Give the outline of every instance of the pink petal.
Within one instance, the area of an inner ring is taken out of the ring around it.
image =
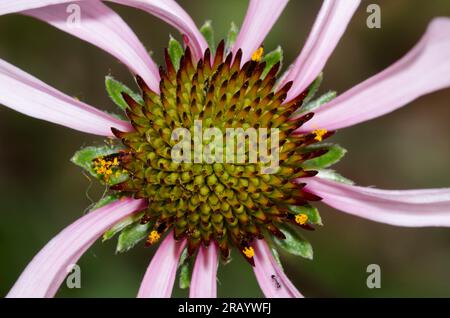
[[[155,91],[159,92],[159,73],[157,67],[133,32],[123,20],[110,9],[98,1],[85,1],[75,3],[80,6],[81,20],[79,24],[73,25],[67,22],[72,11],[67,12],[69,2],[76,2],[69,0],[49,1],[44,0],[40,1],[26,0],[19,1],[15,0],[4,0],[0,5],[0,15],[17,12],[21,12],[42,20],[62,30],[80,38],[107,51],[128,66],[135,74],[139,74],[147,83]]]
[[[288,70],[283,82],[293,81],[293,85],[288,94],[288,101],[301,93],[310,85],[323,69],[327,61],[337,45],[352,17],[360,3],[360,0],[325,0],[313,26],[310,34],[300,54],[292,66]]]
[[[261,45],[267,35],[287,4],[289,0],[280,0],[276,1],[270,0],[250,0],[248,10],[242,26],[233,48],[233,52],[235,53],[240,49],[242,49],[243,53],[242,61],[245,62],[250,59],[252,55]]]
[[[159,92],[159,82],[160,80],[158,68],[149,55],[144,47],[136,36],[126,23],[112,10],[98,1],[83,1],[76,4],[80,7],[80,23],[76,25],[72,25],[67,21],[70,14],[67,12],[68,4],[64,4],[51,6],[25,11],[23,13],[34,17],[44,21],[59,29],[86,41],[110,53],[126,65],[133,73],[141,76],[150,88],[156,92]]]
[[[183,34],[189,38],[191,47],[195,57],[200,58],[208,46],[205,40],[189,15],[173,0],[105,0],[133,7],[146,11],[159,18],[176,28]],[[41,8],[50,5],[74,2],[73,0],[1,0],[0,3],[0,15],[5,14],[19,12],[26,10]]]
[[[140,287],[137,298],[170,298],[172,293],[173,286],[175,281],[178,264],[179,259],[186,243],[186,241],[176,242],[173,237],[173,233],[171,231],[161,244],[152,259],[148,267]]]
[[[74,2],[73,0],[2,0],[0,3],[0,15],[20,12],[26,10],[38,8],[46,6],[51,5]]]
[[[353,215],[375,221],[398,226],[416,227],[437,226],[450,226],[450,188],[434,189],[406,190],[384,190],[350,185],[314,177],[308,179],[306,188],[310,192],[315,194],[323,198],[323,202],[330,206]]]
[[[113,136],[111,132],[111,126],[123,131],[133,130],[130,124],[106,114],[99,110],[64,94],[8,63],[0,59],[0,103],[17,111],[32,117],[45,120],[84,132],[104,136]]]
[[[211,244],[207,247],[201,246],[197,255],[192,275],[190,287],[190,298],[217,298],[217,280],[218,258],[217,248],[215,244]]]
[[[255,261],[254,271],[258,282],[264,294],[268,298],[300,298],[304,297],[300,293],[287,277],[274,258],[267,243],[263,240],[256,240],[253,245],[255,250],[254,263]]]
[[[349,90],[328,104],[321,107],[316,113],[313,119],[302,127],[301,131],[309,131],[317,127],[333,130],[350,126],[378,117],[393,111],[407,104],[421,96],[450,86],[450,18],[436,18],[430,24],[425,34],[419,42],[407,55],[383,71]]]
[[[191,17],[173,0],[107,0],[109,1],[137,8],[146,11],[151,14],[154,15],[179,30],[182,34],[187,36],[189,40],[189,44],[193,52],[194,57],[198,59],[202,56],[204,52],[208,47],[207,43],[202,35],[199,31]]]
[[[70,264],[75,264],[85,251],[110,227],[125,217],[139,210],[145,208],[145,201],[128,198],[116,201],[87,214],[66,228],[51,240],[33,259],[26,268],[7,296],[10,298],[31,298],[53,297],[64,280],[67,274],[66,270]]]

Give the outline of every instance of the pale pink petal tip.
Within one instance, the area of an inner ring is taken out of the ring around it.
[[[404,190],[386,190],[349,185],[329,180],[322,179],[318,177],[308,178],[306,189],[310,192],[323,198],[322,202],[341,211],[360,217],[374,221],[398,226],[415,227],[425,227],[429,226],[450,227],[450,188],[434,189]]]
[[[172,231],[170,232],[158,248],[149,265],[141,284],[137,297],[140,298],[170,298],[175,281],[178,264],[179,259],[186,243],[186,241],[178,242],[174,240]]]
[[[190,298],[217,298],[217,280],[218,258],[218,254],[216,245],[212,243],[207,247],[201,246],[196,258],[190,285]]]
[[[233,48],[235,54],[240,48],[243,53],[242,59],[243,63],[251,58],[252,54],[258,49],[284,9],[288,2],[288,0],[280,0],[276,1],[270,0],[251,0],[244,21]]]
[[[360,0],[325,0],[317,17],[310,34],[300,54],[296,60],[291,66],[283,79],[283,84],[293,80],[292,88],[288,93],[287,102],[304,91],[322,71],[326,63],[336,47],[338,43],[360,3]]]
[[[147,51],[134,33],[126,23],[115,12],[99,1],[81,1],[76,3],[49,6],[25,11],[23,13],[44,21],[59,29],[86,41],[104,50],[112,55],[127,66],[134,74],[140,75],[151,89],[159,94],[159,82],[160,80],[158,68],[149,55]]]
[[[145,208],[145,201],[126,198],[109,204],[87,214],[66,228],[56,236],[36,255],[23,272],[7,296],[9,298],[34,298],[53,297],[69,271],[69,266],[75,264],[88,248],[108,229],[122,219],[135,212]]]
[[[256,240],[253,246],[255,251],[254,259],[255,265],[253,268],[258,282],[262,291],[267,298],[300,298],[304,297],[300,293],[287,277],[273,256],[267,243],[262,240]]]
[[[407,104],[421,96],[450,86],[450,18],[436,18],[430,24],[425,34],[415,47],[401,59],[383,71],[356,86],[317,110],[313,119],[300,128],[299,132],[306,132],[318,127],[334,130],[354,125],[389,113]]]
[[[123,131],[129,131],[133,129],[130,124],[118,119],[82,102],[66,95],[8,63],[0,59],[0,103],[12,109],[32,117],[44,120],[80,131],[97,135],[112,137],[111,126]]]
[[[107,0],[109,1],[137,8],[145,11],[161,19],[174,27],[189,38],[189,43],[193,53],[193,56],[197,59],[201,58],[204,52],[208,47],[207,43],[191,18],[176,1],[172,0]]]

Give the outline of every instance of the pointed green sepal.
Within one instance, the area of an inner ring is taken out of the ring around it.
[[[271,244],[270,248],[273,256],[275,260],[280,267],[282,270],[283,268],[279,254],[277,249]]]
[[[292,206],[294,205],[288,206],[288,207],[291,212],[295,214],[304,214],[308,216],[308,223],[310,223],[316,225],[323,225],[321,217],[317,208],[309,204],[305,204],[307,205],[297,206]]]
[[[279,228],[286,238],[284,239],[280,239],[276,237],[273,237],[275,243],[289,253],[294,255],[299,256],[312,260],[313,258],[313,252],[312,245],[292,228],[285,226],[280,226]]]
[[[142,217],[144,215],[144,211],[140,213],[134,214],[123,219],[117,223],[104,233],[102,238],[103,242],[110,239],[123,230],[128,226],[139,221]]]
[[[321,72],[309,87],[308,89],[308,93],[303,102],[305,105],[309,103],[314,97],[317,93],[323,81],[323,73]]]
[[[215,45],[214,28],[213,30],[212,24],[210,20],[207,20],[200,29],[200,31],[205,39],[211,51],[212,55],[216,54],[215,53],[216,43]]]
[[[304,106],[300,107],[300,108],[294,115],[295,117],[295,114],[300,114],[312,112],[319,108],[321,106],[329,102],[334,99],[337,95],[337,91],[327,91],[329,92],[325,93],[316,99],[313,100],[307,103],[304,103]]]
[[[180,271],[179,276],[179,286],[181,289],[185,289],[189,288],[191,280],[193,267],[194,265],[194,258],[192,257],[188,257],[188,252],[186,247],[181,254],[179,262],[178,267]]]
[[[326,144],[315,144],[308,146],[304,148],[305,152],[324,149],[329,151],[321,156],[308,160],[302,163],[301,167],[304,169],[311,169],[313,170],[318,169],[322,169],[327,168],[340,161],[346,154],[347,150],[336,144],[324,143]]]
[[[127,94],[140,104],[143,104],[143,100],[141,96],[132,90],[124,84],[116,80],[111,76],[105,76],[105,84],[106,90],[108,94],[112,101],[124,111],[130,107],[128,105],[122,97],[122,92]]]
[[[263,57],[262,61],[266,63],[265,69],[264,70],[261,76],[263,78],[265,78],[268,73],[276,63],[280,62],[280,68],[281,70],[283,59],[283,51],[282,49],[279,45],[276,49],[268,53]]]
[[[151,223],[141,224],[138,222],[128,226],[124,229],[122,231],[119,236],[117,245],[116,250],[117,253],[121,253],[125,252],[129,250],[141,241],[147,237],[150,231],[151,227]]]
[[[345,177],[344,177],[335,171],[331,169],[320,169],[322,170],[318,170],[317,178],[318,177],[329,180],[352,185],[355,183],[353,181]]]
[[[76,152],[71,159],[71,162],[87,171],[90,175],[94,177],[104,183],[110,185],[116,184],[124,181],[128,178],[128,174],[120,170],[119,173],[113,173],[107,180],[102,176],[96,173],[93,163],[94,159],[117,153],[125,148],[122,146],[116,146],[105,145],[99,147],[91,146],[81,149]]]
[[[180,60],[184,53],[184,50],[180,42],[170,35],[170,37],[168,47],[168,52],[172,63],[176,71],[178,71],[180,67]]]
[[[233,22],[232,22],[229,30],[227,34],[226,43],[226,50],[227,52],[230,51],[236,40],[239,32],[239,29],[237,25]]]
[[[119,195],[113,194],[111,195],[107,195],[103,197],[97,202],[90,206],[88,212],[91,212],[102,207],[115,201],[119,199]]]

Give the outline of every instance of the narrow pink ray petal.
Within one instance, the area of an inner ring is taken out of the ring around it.
[[[316,113],[313,119],[302,127],[300,131],[309,131],[317,127],[333,130],[351,126],[389,113],[407,104],[421,96],[450,86],[450,18],[436,18],[430,24],[425,34],[415,47],[401,59],[383,71],[354,87],[327,104],[322,106]]]
[[[201,246],[197,255],[192,275],[190,286],[190,298],[217,298],[217,280],[218,258],[217,248],[215,244],[211,243],[208,247]]]
[[[157,252],[153,257],[148,267],[140,287],[137,297],[140,298],[170,298],[172,293],[173,286],[175,281],[179,258],[186,244],[186,241],[178,242],[174,240],[172,231],[170,232],[158,248]]]
[[[314,24],[309,36],[299,56],[293,64],[288,70],[283,80],[283,84],[293,80],[293,85],[291,89],[288,93],[287,102],[295,97],[307,88],[321,72],[345,31],[353,15],[360,3],[360,0],[324,0],[323,4]]]
[[[406,190],[386,190],[350,185],[324,179],[314,177],[308,179],[306,189],[310,192],[323,198],[323,202],[330,206],[347,213],[374,221],[398,226],[415,227],[440,226],[445,227],[450,226],[450,188],[434,189]]]
[[[255,251],[254,262],[255,260],[254,272],[261,289],[267,298],[301,298],[303,297],[293,284],[292,284],[274,258],[267,243],[263,240],[256,240],[253,246]]]
[[[243,52],[242,62],[244,63],[251,58],[252,54],[258,49],[273,26],[281,14],[288,2],[288,0],[280,0],[276,1],[270,0],[250,0],[250,1],[246,16],[233,48],[233,52],[235,53],[241,48]]]
[[[53,297],[64,280],[67,274],[67,269],[70,265],[75,264],[82,255],[96,240],[100,236],[110,227],[125,217],[135,212],[143,209],[146,205],[145,200],[136,200],[129,198],[125,198],[109,204],[87,214],[66,228],[51,240],[33,259],[26,268],[7,296],[10,298],[32,298]]]
[[[75,3],[79,9],[80,18],[79,23],[68,21],[72,11],[68,10],[68,4],[55,5],[21,12],[44,21],[59,29],[75,36],[104,50],[112,55],[122,62],[135,74],[140,75],[151,89],[159,94],[159,82],[160,80],[158,68],[151,58],[142,44],[127,24],[112,10],[105,5],[98,1],[83,1]]]
[[[191,48],[193,49],[193,53],[196,58],[200,58],[208,46],[205,40],[201,34],[190,16],[173,0],[104,0],[141,9],[161,19],[179,30],[183,34],[189,38]],[[21,11],[40,8],[50,5],[74,2],[78,2],[80,1],[66,0],[0,0],[0,15],[4,14],[20,12]]]
[[[133,129],[130,124],[105,113],[95,108],[66,95],[8,63],[0,59],[0,103],[12,109],[32,117],[44,120],[84,132],[104,136],[114,136],[111,132],[111,126],[123,131],[129,131]]]
[[[20,12],[26,10],[38,8],[51,5],[66,3],[75,2],[72,0],[2,0],[0,3],[0,15]]]
[[[107,0],[109,1],[137,8],[145,11],[159,18],[179,30],[182,34],[187,36],[189,40],[189,45],[193,52],[194,57],[197,59],[201,58],[204,52],[208,47],[207,43],[190,16],[173,0]]]

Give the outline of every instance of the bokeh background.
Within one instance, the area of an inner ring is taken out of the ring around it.
[[[80,216],[91,201],[100,197],[102,189],[82,175],[81,170],[69,162],[71,155],[83,145],[102,144],[101,139],[21,115],[4,107],[0,107],[0,296],[4,296],[32,257],[57,233]],[[450,230],[435,228],[415,229],[394,227],[356,218],[320,205],[325,226],[307,234],[316,252],[313,261],[281,254],[287,274],[305,295],[312,297],[450,297]],[[335,168],[361,185],[375,185],[381,188],[403,189],[450,186],[450,90],[444,90],[421,98],[392,114],[339,132],[333,139],[350,151]],[[126,68],[104,52],[32,18],[16,15],[0,17],[0,57],[16,65],[62,91],[105,110],[116,110],[104,91],[104,76],[110,74],[133,87],[133,81]],[[393,63],[411,48],[423,33],[434,16],[450,16],[450,3],[446,0],[363,1],[363,2],[327,66],[322,91],[333,89],[342,92]],[[79,262],[82,272],[82,289],[61,288],[58,297],[134,297],[154,249],[145,249],[140,246],[125,254],[115,255],[115,240],[95,244]],[[320,7],[321,1],[292,0],[264,43],[267,51],[280,45],[285,49],[285,66],[297,56]],[[241,24],[248,1],[186,0],[180,2],[200,26],[207,19],[213,20],[217,39],[225,37],[231,21]],[[178,37],[177,31],[144,12],[111,4],[132,27],[158,63],[162,63],[162,54],[170,33]],[[250,267],[235,253],[234,261],[219,269],[219,297],[262,297]],[[366,6],[377,2],[382,8],[382,29],[366,28]],[[366,284],[366,266],[373,263],[380,264],[382,272],[381,289],[367,289]],[[181,297],[187,296],[187,292],[176,288],[173,295]]]

